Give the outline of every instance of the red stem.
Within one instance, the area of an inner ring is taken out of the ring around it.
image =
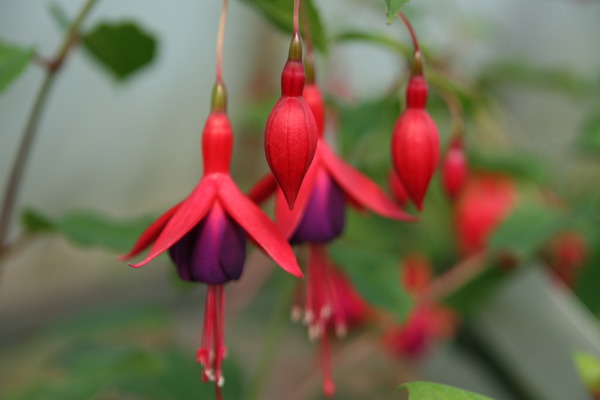
[[[420,49],[416,34],[412,25],[405,15],[401,12],[399,12],[399,16],[402,20],[406,26],[410,34],[413,44],[414,48],[414,52],[415,54],[421,51],[420,50]]]
[[[299,34],[299,6],[300,0],[294,0],[293,13],[293,30],[294,34]]]
[[[217,43],[216,56],[216,81],[221,84],[223,75],[222,68],[223,46],[226,21],[228,6],[228,0],[223,0],[218,31]]]

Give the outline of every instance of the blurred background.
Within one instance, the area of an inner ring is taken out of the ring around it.
[[[137,271],[116,260],[150,219],[185,197],[201,176],[200,135],[208,110],[214,75],[215,41],[221,3],[215,0],[166,2],[133,0],[125,2],[99,1],[84,24],[84,30],[103,20],[132,20],[157,39],[154,61],[124,81],[115,78],[81,48],[74,49],[57,78],[34,143],[9,237],[19,239],[21,214],[28,209],[52,219],[80,210],[122,223],[131,234],[113,246],[81,246],[69,239],[79,233],[36,235],[25,248],[1,259],[0,291],[0,399],[87,399],[188,398],[213,391],[201,384],[194,356],[201,328],[204,288],[178,284],[166,256]],[[535,161],[533,182],[550,189],[568,205],[597,204],[599,160],[581,150],[582,132],[596,121],[600,104],[600,5],[597,1],[553,0],[446,0],[412,0],[404,9],[416,28],[422,45],[449,79],[486,93],[486,108],[477,108],[477,100],[461,98],[467,116],[466,141],[485,154],[518,154],[521,159]],[[333,363],[340,399],[400,398],[394,388],[405,381],[426,379],[462,387],[499,399],[589,399],[572,360],[575,350],[600,357],[600,342],[594,280],[588,281],[586,306],[568,289],[558,286],[539,258],[531,258],[529,267],[514,271],[477,303],[453,338],[437,342],[426,355],[415,360],[391,357],[371,330],[341,341]],[[293,284],[272,263],[253,250],[242,280],[228,286],[227,340],[230,350],[227,398],[252,398],[251,392],[261,385],[261,399],[312,399],[321,396],[315,349],[308,342],[303,328],[287,322],[288,297],[283,289]],[[225,41],[224,74],[229,93],[229,111],[236,134],[232,175],[245,191],[268,170],[262,152],[263,122],[275,100],[290,35],[272,26],[252,1],[231,1]],[[406,77],[406,61],[388,48],[363,40],[330,41],[327,54],[317,56],[318,78],[338,118],[393,91],[396,103],[402,96],[402,79]],[[53,2],[4,0],[0,6],[0,37],[4,42],[34,47],[36,53],[50,57],[59,46],[65,32],[47,11]],[[0,187],[4,189],[43,70],[32,63],[0,96]],[[383,0],[313,0],[328,38],[350,31],[372,32],[411,45],[404,27],[398,21],[386,26]],[[389,141],[393,118],[371,138],[355,138],[342,121],[330,124],[339,129],[339,148],[348,160],[384,184],[390,156],[380,144]],[[450,218],[435,221],[436,215],[450,212],[434,192],[423,218],[429,232],[449,233]],[[451,266],[450,236],[444,245],[429,247],[426,240],[412,250],[429,252],[438,272]],[[433,95],[431,112],[438,123],[444,145],[449,138],[450,121],[440,96]],[[58,2],[68,17],[76,15],[82,1],[62,0]],[[412,235],[409,227],[398,235],[398,254],[408,252],[401,235]],[[80,243],[96,244],[82,225],[71,228],[84,232]],[[152,376],[165,384],[159,388],[141,384]],[[590,135],[600,136],[599,122]],[[592,240],[589,254],[597,254]]]

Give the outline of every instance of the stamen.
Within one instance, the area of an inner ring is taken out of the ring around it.
[[[321,340],[321,350],[320,354],[322,375],[323,381],[323,389],[325,397],[332,397],[335,392],[335,384],[333,380],[331,368],[331,356],[329,344],[329,339],[327,334],[324,334]]]

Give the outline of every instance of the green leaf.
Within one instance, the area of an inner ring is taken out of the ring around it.
[[[595,109],[588,117],[581,129],[579,135],[579,147],[585,152],[600,157],[600,109]]]
[[[56,227],[53,221],[47,217],[35,211],[30,209],[26,209],[23,213],[21,217],[21,222],[23,226],[28,232],[35,233],[48,232],[55,231]]]
[[[76,245],[102,247],[115,252],[122,253],[127,251],[146,227],[154,220],[150,217],[144,217],[131,220],[117,220],[93,211],[74,211],[53,220],[34,210],[27,210],[22,217],[23,224],[30,232],[55,231],[65,236]]]
[[[82,39],[84,46],[93,57],[119,80],[124,80],[137,71],[151,63],[155,56],[157,43],[155,38],[149,33],[144,31],[133,22],[129,21],[116,23],[108,22],[104,22],[98,25],[91,31],[83,35]]]
[[[536,254],[536,253],[552,236],[566,225],[567,220],[555,210],[547,208],[529,201],[524,201],[507,217],[493,233],[489,241],[489,247],[492,252],[501,253],[507,253],[515,257],[520,261],[526,261]]]
[[[369,250],[338,241],[330,247],[331,255],[336,264],[345,271],[360,294],[370,303],[391,312],[399,322],[403,322],[412,308],[412,301],[401,285],[399,272],[398,259],[394,256],[386,256],[385,253]]]
[[[0,41],[0,93],[4,91],[10,84],[14,80],[22,73],[32,58],[33,52],[33,48],[24,48],[17,46],[11,45],[1,40]]]
[[[403,6],[410,0],[384,0],[385,2],[386,7],[387,23],[391,24],[395,18],[397,18],[398,14]]]
[[[52,3],[49,8],[49,11],[52,17],[63,30],[67,30],[70,24],[69,18],[63,8],[57,3]]]
[[[277,28],[283,31],[291,34],[293,31],[293,0],[241,0],[254,7],[270,22]],[[310,26],[310,32],[314,47],[322,52],[327,52],[327,39],[324,27],[321,21],[319,13],[314,5],[312,0],[304,0],[304,5],[306,6],[307,14]],[[304,33],[301,25],[301,33],[304,37]],[[303,23],[301,14],[300,22]]]
[[[600,360],[597,356],[577,350],[573,355],[574,364],[587,390],[591,393],[600,392]]]
[[[352,41],[361,41],[379,45],[383,47],[386,47],[403,56],[408,57],[412,55],[412,48],[411,48],[402,42],[391,36],[370,31],[350,30],[335,35],[332,39],[333,42],[338,43],[342,43]]]
[[[437,383],[420,381],[403,384],[398,389],[405,389],[409,392],[408,400],[492,400],[491,398],[462,389]]]

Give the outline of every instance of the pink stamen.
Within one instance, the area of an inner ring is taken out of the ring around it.
[[[325,397],[332,397],[335,393],[335,384],[333,380],[332,372],[331,367],[331,355],[328,335],[324,334],[321,339],[321,350],[320,355],[321,367],[323,382],[323,389]]]
[[[224,378],[222,372],[222,362],[226,355],[226,348],[224,344],[224,289],[222,284],[217,285],[208,285],[206,299],[203,333],[202,332],[201,346],[198,350],[197,355],[197,360],[203,367],[202,378],[204,382],[214,381],[217,388],[217,397],[220,398],[220,388],[224,383]]]

